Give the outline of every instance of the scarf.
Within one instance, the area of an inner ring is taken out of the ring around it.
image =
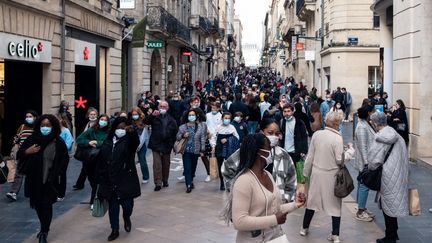
[[[52,140],[51,143],[48,144],[44,150],[43,155],[43,183],[44,185],[47,181],[50,169],[52,168],[55,157],[56,151],[56,140]]]

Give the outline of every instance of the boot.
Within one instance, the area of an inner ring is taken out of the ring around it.
[[[47,243],[47,233],[42,233],[42,232],[38,234],[39,243]]]
[[[108,237],[108,241],[112,241],[118,238],[119,236],[119,230],[115,230],[113,229],[111,233]]]

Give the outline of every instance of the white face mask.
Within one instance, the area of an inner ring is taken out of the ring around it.
[[[165,109],[161,109],[159,110],[160,114],[162,114],[163,115],[167,113],[167,110]]]
[[[97,117],[91,118],[93,117],[89,117],[89,120],[93,122],[97,120]]]
[[[272,154],[270,150],[260,149],[260,150],[268,153],[270,154],[266,157],[265,157],[261,155],[259,156],[262,158],[266,160],[266,164],[267,166],[272,163],[273,163],[273,158]]]
[[[274,135],[270,135],[272,136],[268,136],[266,137],[270,140],[270,144],[272,148],[278,145],[279,141],[279,137]]]
[[[117,138],[121,138],[126,135],[126,130],[124,129],[116,129],[115,132],[115,134]]]

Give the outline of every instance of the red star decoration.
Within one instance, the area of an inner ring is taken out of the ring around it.
[[[75,100],[76,106],[76,108],[81,108],[79,107],[85,108],[85,103],[87,103],[87,100],[83,100],[83,97],[81,96],[80,95],[79,100]]]
[[[42,52],[43,50],[43,46],[42,42],[39,42],[37,47],[39,52]]]
[[[85,47],[83,52],[84,56],[84,60],[88,60],[89,58],[89,51],[87,47]]]

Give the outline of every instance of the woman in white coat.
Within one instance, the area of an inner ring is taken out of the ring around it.
[[[371,122],[377,132],[371,148],[368,153],[369,169],[374,170],[380,166],[384,161],[387,153],[389,153],[388,157],[383,166],[382,173],[380,190],[378,194],[378,203],[383,212],[386,228],[385,233],[385,237],[381,239],[377,239],[376,243],[395,243],[398,238],[397,232],[398,228],[397,217],[407,216],[409,212],[408,203],[408,182],[409,164],[408,155],[404,139],[391,127],[387,125],[387,116],[383,113],[375,113],[371,115]],[[390,150],[392,145],[394,147]]]
[[[342,199],[335,196],[334,194],[335,176],[342,162],[342,154],[344,153],[345,161],[349,161],[353,157],[354,151],[352,144],[348,144],[348,150],[344,152],[343,146],[343,139],[339,131],[340,124],[344,118],[343,113],[335,112],[329,112],[326,117],[326,129],[315,132],[312,138],[309,151],[305,161],[304,171],[303,172],[305,176],[310,178],[310,184],[307,199],[307,204],[303,222],[303,226],[299,234],[305,237],[308,233],[308,229],[315,211],[323,211],[332,217],[332,231],[327,240],[337,243],[340,242],[339,235],[341,216]]]

